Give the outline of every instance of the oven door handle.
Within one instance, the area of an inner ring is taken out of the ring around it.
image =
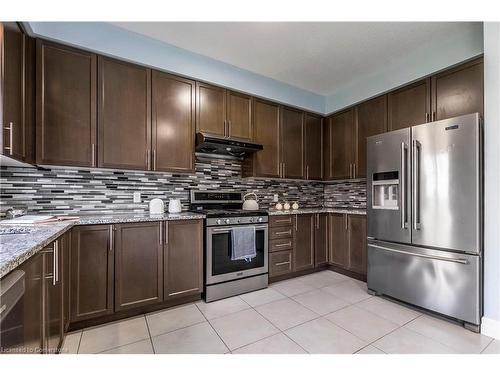
[[[233,229],[231,228],[215,228],[210,230],[214,233],[228,233]],[[268,229],[268,226],[264,225],[260,226],[255,226],[255,229],[258,230],[264,230]]]

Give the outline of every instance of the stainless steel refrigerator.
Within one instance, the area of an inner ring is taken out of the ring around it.
[[[482,167],[482,130],[480,114],[475,113],[454,118],[428,123],[369,137],[367,143],[368,286],[372,293],[385,295],[459,320],[469,329],[478,331],[482,314],[482,220],[483,216]]]

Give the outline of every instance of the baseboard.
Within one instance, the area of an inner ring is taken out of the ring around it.
[[[482,317],[481,328],[481,334],[500,340],[500,321],[485,317]]]

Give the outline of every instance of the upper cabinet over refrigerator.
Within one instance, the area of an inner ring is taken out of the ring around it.
[[[482,204],[481,169],[481,162],[480,115],[476,113],[412,127],[412,151],[413,209],[412,244],[440,248],[479,254],[481,247],[481,208]]]
[[[367,138],[367,174],[368,232],[368,237],[384,240],[407,243],[411,242],[410,215],[409,166],[411,144],[410,139],[410,129],[406,128],[378,135]]]

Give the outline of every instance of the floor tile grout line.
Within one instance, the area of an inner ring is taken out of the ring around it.
[[[105,354],[104,352],[116,349],[121,348],[125,346],[135,344],[142,341],[147,340],[149,339],[147,338],[142,338],[142,339],[131,342],[121,345],[105,349],[101,351],[94,353],[81,353],[84,354]]]
[[[81,342],[83,335],[83,330],[84,329],[80,330],[80,337],[78,341],[77,352],[78,355],[79,353]]]
[[[490,345],[492,345],[495,340],[493,337],[490,342],[488,344],[480,353],[480,354],[484,354],[484,353]]]
[[[206,321],[219,338],[225,347],[226,347],[230,354],[232,354],[232,351],[223,339],[219,334],[215,328],[214,328],[209,319],[206,319],[205,315],[203,313],[199,307],[198,307],[196,303],[195,305],[200,312],[205,317]],[[240,310],[243,311],[245,310]]]
[[[156,351],[153,343],[152,340],[151,332],[149,327],[148,320],[146,314],[144,314],[145,322],[146,322],[146,326],[148,331],[150,343],[153,351],[153,354],[156,354]]]

